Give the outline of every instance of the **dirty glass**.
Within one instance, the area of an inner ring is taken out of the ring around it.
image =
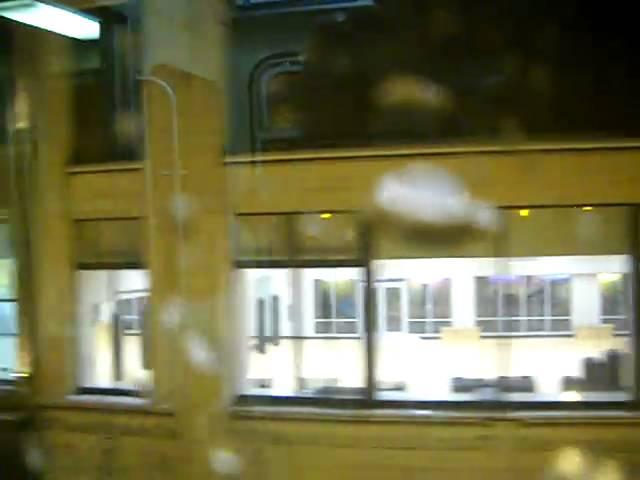
[[[352,147],[460,144],[507,142],[584,141],[638,136],[639,126],[631,117],[640,104],[633,94],[639,71],[633,59],[634,44],[632,20],[615,9],[604,9],[576,0],[557,2],[528,0],[481,3],[472,0],[424,1],[419,0],[313,1],[286,0],[271,2],[236,2],[232,11],[229,54],[230,128],[227,142],[229,153],[263,152]],[[609,21],[617,27],[611,30],[600,28]]]

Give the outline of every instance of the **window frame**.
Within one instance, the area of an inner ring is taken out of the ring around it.
[[[288,51],[270,55],[258,61],[250,75],[249,87],[250,99],[250,121],[251,141],[253,153],[265,152],[264,146],[268,142],[294,140],[301,137],[301,130],[296,128],[286,129],[272,128],[269,124],[268,87],[271,80],[278,75],[291,72],[302,73],[304,66],[303,53],[292,51]]]
[[[273,407],[278,408],[301,407],[369,410],[374,409],[404,409],[411,415],[410,410],[433,410],[468,411],[507,412],[520,411],[529,412],[564,411],[568,412],[573,411],[588,415],[597,412],[615,410],[619,411],[640,410],[640,335],[632,335],[633,371],[633,385],[628,399],[566,401],[558,400],[549,401],[537,400],[467,400],[463,401],[449,400],[387,400],[376,397],[375,346],[376,336],[379,332],[378,317],[375,290],[375,277],[373,271],[372,238],[372,228],[370,224],[364,223],[360,232],[363,251],[362,260],[365,269],[364,326],[362,333],[366,340],[366,357],[367,381],[366,394],[356,397],[333,397],[279,396],[248,394],[237,395],[235,406],[240,409],[258,407]],[[640,321],[640,218],[640,204],[589,204],[533,206],[529,205],[505,206],[498,206],[501,211],[538,210],[561,208],[587,209],[618,207],[629,209],[630,244],[623,254],[631,259],[633,268],[630,274],[630,291],[632,332],[637,332]],[[242,268],[242,263],[235,262],[238,268]],[[250,268],[250,261],[243,264]],[[569,309],[573,308],[569,299]],[[571,309],[568,316],[571,320]]]
[[[559,275],[509,275],[509,277],[523,280],[518,296],[518,315],[506,316],[502,314],[503,307],[502,292],[503,282],[499,282],[496,298],[496,316],[481,316],[478,307],[478,281],[496,279],[500,275],[482,276],[474,276],[475,293],[475,325],[480,331],[480,335],[485,338],[508,337],[548,337],[569,336],[574,334],[572,322],[571,301],[572,291],[570,274],[568,278],[569,284],[568,315],[552,315],[551,283],[554,277]],[[528,281],[532,278],[542,279],[544,283],[543,311],[545,315],[528,315],[528,308],[527,297]],[[540,331],[527,331],[528,322],[533,320],[543,320],[546,328]],[[500,330],[496,332],[484,332],[479,322],[496,322]],[[553,330],[552,325],[554,320],[569,321],[569,330]],[[503,329],[503,323],[517,320],[520,324],[520,330],[516,331]]]
[[[76,378],[75,393],[79,395],[93,395],[127,397],[140,397],[144,395],[144,392],[134,387],[108,386],[84,385],[78,379],[79,371],[76,369]],[[150,277],[151,271],[140,262],[77,262],[74,273],[85,271],[116,271],[143,270],[147,272]],[[118,382],[117,378],[118,376],[119,363],[116,359],[122,349],[121,339],[118,335],[114,340],[112,347],[113,363],[112,367],[113,371],[114,383]],[[116,308],[115,304],[121,295],[125,296],[130,293],[137,297],[143,292],[148,292],[149,303],[151,300],[151,287],[144,289],[125,291],[119,290],[114,293],[114,306],[112,315],[116,315]],[[144,337],[144,328],[139,332],[130,335]],[[77,360],[79,351],[77,345],[74,350]],[[76,317],[73,325],[77,328],[78,317]],[[74,295],[77,295],[77,284],[74,288]],[[127,335],[123,331],[123,336]]]

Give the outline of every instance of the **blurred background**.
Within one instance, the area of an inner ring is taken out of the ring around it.
[[[630,9],[569,0],[490,0],[0,0],[0,474],[7,478],[327,478],[465,478],[476,473],[490,478],[634,479],[640,470],[636,429],[640,379],[637,333],[640,241],[640,135],[636,22]]]

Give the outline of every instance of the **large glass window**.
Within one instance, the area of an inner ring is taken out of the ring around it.
[[[248,340],[241,384],[242,393],[259,395],[296,396],[362,397],[365,391],[366,359],[364,344],[364,268],[359,265],[355,219],[353,215],[326,212],[315,214],[300,215],[242,216],[237,218],[237,234],[243,239],[237,252],[238,280],[237,310],[240,316],[239,335]],[[257,221],[293,233],[289,236],[272,233],[258,236],[249,234]],[[285,241],[278,248],[268,247],[276,236]],[[263,252],[253,259],[252,252]]]
[[[134,220],[81,221],[75,224],[77,265],[76,280],[76,324],[78,357],[78,380],[81,391],[94,393],[118,391],[123,393],[150,389],[153,380],[151,364],[149,309],[150,287],[149,272],[142,268],[141,222]]]
[[[629,207],[566,208],[503,210],[503,227],[497,235],[463,234],[460,240],[445,243],[429,234],[406,236],[390,227],[369,229],[370,273],[358,264],[358,235],[347,214],[273,215],[270,224],[292,233],[273,260],[274,269],[261,260],[257,269],[248,258],[239,262],[241,283],[238,305],[250,341],[243,393],[288,396],[362,396],[369,391],[377,400],[450,401],[558,402],[567,400],[600,401],[626,401],[633,397],[633,348],[631,342],[631,244]],[[255,242],[268,244],[275,235],[261,235]],[[374,384],[363,381],[368,368]],[[268,251],[249,242],[251,251]],[[251,224],[251,218],[239,217],[239,223]],[[367,356],[366,345],[373,349]]]
[[[633,102],[638,67],[634,62],[633,15],[620,15],[616,9],[604,10],[578,0],[565,0],[561,5],[526,0],[504,4],[492,0],[484,9],[470,2],[422,2],[413,0],[283,1],[241,2],[234,10],[236,17],[231,28],[230,71],[231,152],[376,147],[387,145],[423,145],[511,141],[521,142],[562,138],[568,141],[638,137],[638,125],[632,121],[637,104]],[[276,59],[285,70],[269,75],[255,75],[257,70]],[[621,26],[614,32],[601,32],[592,25],[607,21]],[[295,69],[291,69],[283,51],[295,51]]]
[[[450,401],[496,400],[507,401],[559,401],[578,398],[589,401],[628,399],[632,388],[632,348],[628,337],[630,317],[629,284],[631,265],[629,210],[624,208],[551,208],[504,211],[504,229],[494,238],[473,236],[444,246],[440,240],[408,238],[387,229],[377,234],[373,266],[381,328],[376,343],[376,379],[379,384],[403,386],[391,392],[378,386],[377,397],[383,399]]]

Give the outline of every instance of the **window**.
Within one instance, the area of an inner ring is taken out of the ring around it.
[[[17,369],[18,350],[19,346],[18,338],[19,332],[18,301],[17,303],[15,260],[12,254],[9,236],[9,224],[0,222],[0,381],[12,380],[12,375]]]
[[[567,333],[571,331],[570,318],[570,275],[550,275],[548,276],[497,276],[476,278],[476,298],[477,324],[483,334],[515,334],[519,335],[549,333]]]
[[[408,327],[409,333],[424,334],[439,334],[442,328],[451,326],[451,283],[450,279],[444,278],[428,284],[417,284],[409,281],[409,320]]]
[[[84,221],[75,223],[76,245],[76,310],[78,347],[78,378],[81,393],[132,393],[150,388],[152,382],[149,313],[150,285],[149,272],[142,268],[142,226],[139,220],[106,220],[102,221]]]
[[[628,315],[630,311],[629,301],[630,295],[630,274],[604,272],[597,275],[597,280],[600,288],[601,308],[601,322],[605,325],[611,325],[617,334],[629,334],[631,331],[630,319]]]
[[[229,29],[232,40],[229,48],[231,133],[230,151],[237,153],[327,149],[428,147],[457,144],[493,144],[509,141],[538,143],[552,137],[566,140],[569,144],[593,139],[638,138],[640,127],[633,120],[636,106],[627,100],[634,97],[639,68],[634,61],[633,14],[619,18],[614,8],[606,12],[576,0],[565,0],[562,5],[536,3],[535,19],[522,13],[519,3],[492,1],[487,9],[464,8],[455,2],[368,0],[237,0],[234,5],[235,20]],[[250,70],[262,58],[278,55],[284,47],[292,50],[305,61],[300,75],[295,75],[295,100],[287,100],[284,118],[295,118],[295,133],[281,132],[274,134],[253,123],[264,108],[255,105],[269,89],[258,84],[261,77]],[[605,18],[625,25],[612,33],[593,31],[592,24]],[[612,91],[601,91],[604,85],[617,85]],[[609,45],[600,52],[593,45]],[[579,59],[574,52],[590,52]]]
[[[254,150],[259,151],[282,150],[295,146],[295,139],[299,136],[301,127],[297,104],[295,98],[302,74],[302,61],[300,56],[296,54],[281,54],[269,57],[261,62],[256,68],[252,76],[253,102],[253,122]]]
[[[315,315],[315,333],[320,335],[343,334],[358,334],[357,295],[357,281],[349,279],[343,280],[334,280],[314,279]]]
[[[349,215],[291,215],[271,223],[291,232],[278,258],[270,260],[277,268],[257,268],[247,259],[239,263],[242,325],[255,330],[250,338],[243,392],[247,394],[285,396],[363,396],[369,390],[377,400],[444,402],[496,401],[515,402],[555,402],[579,398],[586,401],[628,401],[633,388],[633,347],[629,330],[632,320],[630,305],[631,236],[628,207],[600,207],[584,210],[577,208],[531,208],[526,216],[508,208],[502,212],[504,228],[498,237],[473,235],[445,244],[439,238],[404,236],[387,226],[369,231],[370,272],[366,275],[358,251],[357,228],[349,232]],[[368,387],[364,377],[370,357],[373,382]],[[269,314],[271,298],[278,298],[278,315]],[[277,342],[271,326],[274,317],[279,319]],[[270,242],[274,235],[261,235],[255,242]],[[370,308],[366,308],[368,289],[373,296]],[[376,325],[366,344],[368,325]],[[373,313],[372,321],[366,321],[366,311]],[[367,344],[374,350],[367,358]],[[251,327],[257,321],[265,327]]]
[[[72,82],[72,125],[75,133],[71,163],[81,164],[139,160],[142,141],[142,123],[140,117],[139,82],[136,78],[136,71],[139,63],[135,37],[138,26],[137,2],[123,2],[122,5],[88,9],[87,13],[101,19],[101,38],[96,40],[71,40],[71,50],[70,74]],[[85,108],[90,103],[92,108]]]
[[[365,386],[365,360],[364,339],[361,335],[364,315],[364,269],[358,255],[355,217],[351,214],[335,212],[309,214],[241,216],[236,219],[236,238],[242,239],[236,251],[238,271],[238,310],[241,321],[237,322],[238,336],[247,340],[241,389],[246,394],[284,396],[319,396],[344,397],[361,396]],[[258,224],[272,226],[271,233],[256,234],[261,230],[254,228]],[[282,239],[279,244],[274,238]]]

